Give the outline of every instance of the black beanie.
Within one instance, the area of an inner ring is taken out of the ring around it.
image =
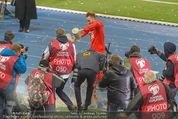
[[[14,38],[14,33],[10,30],[9,30],[5,32],[4,36],[4,40],[8,41]]]
[[[48,67],[49,66],[49,62],[46,60],[41,60],[39,64],[39,66],[44,67]]]

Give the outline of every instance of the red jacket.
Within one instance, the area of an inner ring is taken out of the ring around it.
[[[91,47],[90,48],[95,50],[97,52],[104,53],[105,55],[105,50],[104,35],[104,25],[101,21],[97,20],[96,21],[83,29],[84,31],[84,33],[80,36],[83,37],[88,34],[89,34],[91,43]]]

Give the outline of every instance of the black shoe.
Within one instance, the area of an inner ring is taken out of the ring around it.
[[[77,107],[74,105],[72,105],[72,106],[68,108],[70,112],[76,112],[77,111]]]
[[[88,109],[88,107],[84,105],[83,105],[79,107],[78,108],[78,113],[82,113],[87,111]]]
[[[25,29],[25,32],[28,33],[29,33],[29,29]]]
[[[17,31],[19,32],[23,32],[23,28],[21,28]]]

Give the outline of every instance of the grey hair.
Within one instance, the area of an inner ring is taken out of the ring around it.
[[[150,70],[146,72],[144,76],[145,83],[148,84],[149,84],[157,80],[156,75],[157,74]],[[151,77],[147,74],[148,72],[153,73],[153,76]]]

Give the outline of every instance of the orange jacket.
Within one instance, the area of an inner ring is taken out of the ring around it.
[[[91,43],[91,47],[90,48],[95,50],[97,52],[104,53],[105,55],[105,50],[104,35],[104,25],[101,21],[97,20],[96,21],[83,29],[84,31],[84,33],[80,36],[83,37],[88,34],[89,34]]]

